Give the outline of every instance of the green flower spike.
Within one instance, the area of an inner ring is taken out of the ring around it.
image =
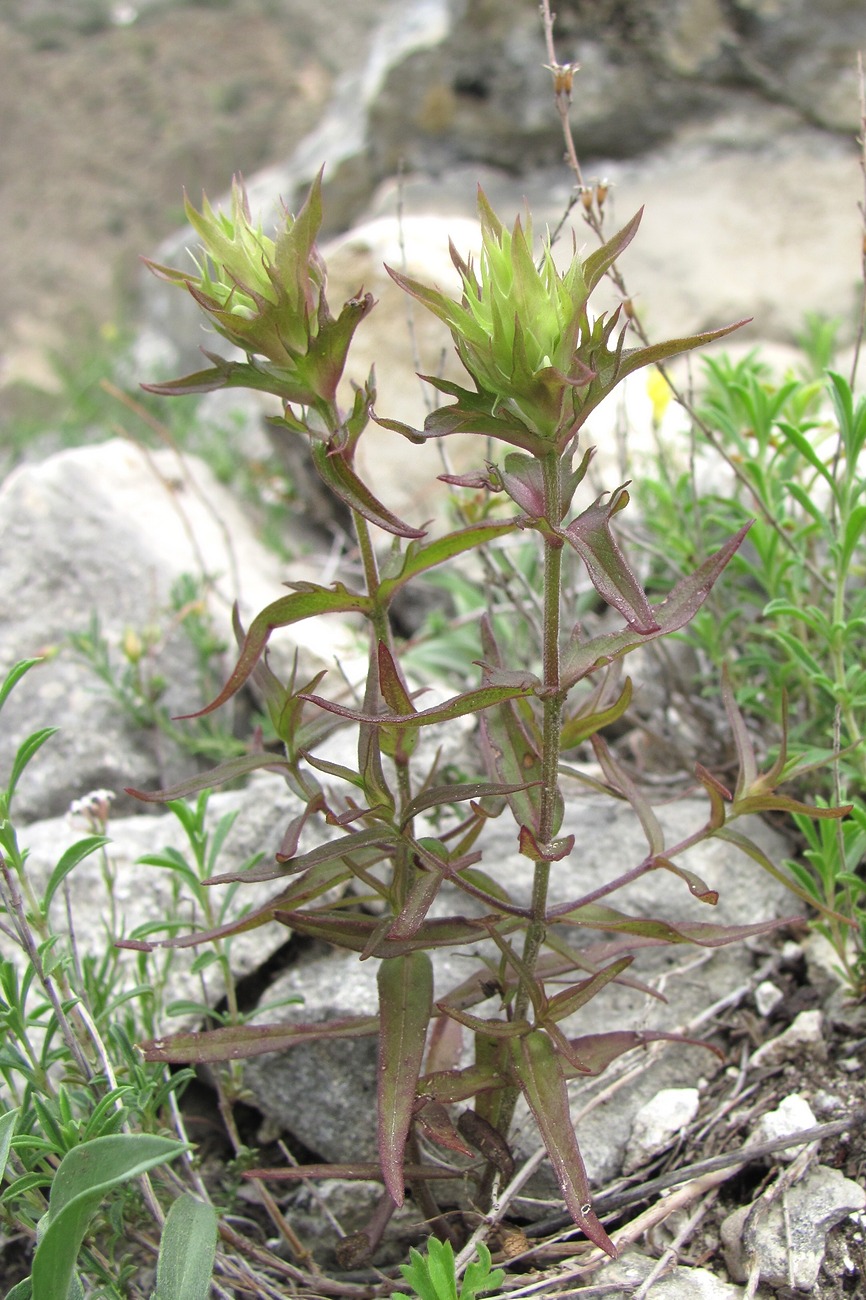
[[[642,211],[603,246],[582,261],[576,250],[564,274],[557,270],[548,241],[537,263],[533,258],[531,220],[524,227],[519,217],[510,232],[503,226],[480,190],[478,203],[482,240],[478,271],[451,246],[451,256],[464,284],[461,301],[390,269],[391,278],[448,325],[462,363],[475,383],[475,393],[438,378],[424,376],[434,387],[458,401],[429,415],[422,434],[394,421],[380,421],[414,439],[460,432],[491,436],[541,457],[550,452],[552,443],[560,453],[568,446],[590,413],[620,380],[637,368],[675,355],[728,333],[734,326],[644,348],[624,348],[625,328],[617,330],[620,311],[590,319],[586,308],[589,295],[636,233]]]
[[[224,338],[247,354],[248,366],[240,365],[206,354],[215,368],[167,384],[149,385],[151,391],[169,394],[243,385],[274,392],[284,400],[310,406],[333,402],[355,328],[375,303],[370,293],[346,301],[337,320],[332,317],[326,299],[326,269],[314,242],[322,220],[321,172],[296,218],[286,212],[283,227],[273,240],[252,223],[246,192],[238,179],[233,180],[230,215],[214,210],[205,196],[200,213],[185,199],[186,216],[203,243],[196,275],[145,261],[158,276],[186,288]]]

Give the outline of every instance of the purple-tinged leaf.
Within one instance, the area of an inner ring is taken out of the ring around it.
[[[384,577],[380,585],[380,593],[384,599],[389,600],[394,591],[421,573],[448,562],[458,555],[490,543],[515,531],[520,526],[517,519],[482,522],[450,533],[426,543],[412,542],[407,546],[399,573],[392,577]]]
[[[260,907],[216,928],[145,942],[137,940],[117,940],[115,947],[140,951],[153,951],[158,948],[187,948],[228,938],[257,928],[274,920],[276,910],[300,906],[313,900],[352,877],[350,869],[340,864],[324,863],[317,867],[313,867],[289,887]]]
[[[807,804],[801,801],[785,795],[767,792],[735,798],[731,814],[738,816],[776,811],[802,815],[818,819],[842,819],[851,813],[853,805],[842,805],[830,807],[824,807]]]
[[[592,747],[606,780],[625,797],[639,819],[652,855],[662,854],[665,846],[664,834],[647,796],[643,793],[621,765],[616,760],[602,737],[595,735],[591,738]]]
[[[358,850],[374,846],[381,847],[383,857],[390,850],[391,839],[386,827],[371,827],[328,841],[305,853],[284,861],[278,861],[274,867],[266,864],[240,872],[229,872],[211,877],[207,883],[212,884],[256,882],[282,878],[290,874],[295,874],[325,863],[339,861]]]
[[[743,925],[725,926],[705,922],[667,921],[659,919],[631,917],[599,904],[588,904],[563,913],[558,906],[549,910],[547,919],[590,928],[631,934],[660,943],[672,944],[689,943],[704,947],[718,947],[759,935],[767,934],[796,922],[798,917],[787,917]]]
[[[440,1102],[428,1098],[415,1115],[415,1122],[429,1140],[447,1150],[452,1150],[471,1158],[475,1157],[475,1152],[463,1139],[452,1123],[447,1111]]]
[[[716,831],[715,838],[721,839],[734,845],[803,902],[820,912],[822,916],[847,926],[854,924],[850,917],[846,917],[826,906],[805,889],[791,876],[771,860],[763,850],[744,834],[728,826]]]
[[[265,1181],[298,1181],[302,1179],[337,1179],[351,1181],[384,1181],[380,1165],[372,1162],[334,1163],[335,1164],[314,1163],[270,1169],[253,1169],[242,1172],[244,1178]],[[464,1171],[439,1165],[408,1163],[402,1169],[407,1180],[450,1179],[461,1177]]]
[[[652,640],[680,629],[697,613],[718,578],[742,542],[752,523],[743,527],[693,573],[680,581],[665,600],[651,609],[658,626],[657,630],[643,634],[630,627],[618,632],[602,635],[583,642],[574,637],[563,658],[562,685],[566,689],[596,670]]]
[[[378,675],[379,685],[383,699],[392,712],[403,715],[417,712],[398,666],[385,643],[380,641],[377,648],[378,660]]]
[[[299,401],[305,405],[310,395],[307,389],[299,387],[289,374],[272,369],[265,363],[254,364],[230,361],[217,355],[203,350],[206,357],[214,363],[212,368],[193,373],[171,381],[141,385],[143,390],[161,396],[169,396],[206,393],[226,388],[243,388],[266,392],[277,396],[288,402]]]
[[[217,709],[236,693],[245,683],[255,668],[273,631],[316,615],[334,612],[366,612],[370,606],[369,598],[350,591],[342,584],[335,584],[331,589],[309,585],[270,604],[253,619],[236,665],[228,681],[216,698],[202,709],[188,715],[181,715],[181,719],[201,717]]]
[[[592,999],[605,987],[632,965],[633,958],[629,956],[622,958],[584,980],[578,982],[558,993],[548,1001],[547,1009],[544,1014],[544,1024],[548,1021],[555,1023],[571,1015]]]
[[[733,797],[731,792],[711,773],[698,762],[695,768],[696,776],[706,791],[710,801],[711,808],[707,828],[714,831],[724,826],[726,819],[725,803],[731,801]]]
[[[691,894],[700,901],[713,907],[718,903],[719,897],[718,891],[707,886],[701,878],[689,870],[678,865],[662,854],[655,854],[652,860],[652,867],[666,870],[677,876],[686,883]]]
[[[424,1068],[427,1074],[436,1074],[438,1070],[456,1070],[463,1055],[463,1027],[445,1015],[438,1015],[433,1019],[426,1044],[426,1056],[424,1062]]]
[[[173,1063],[209,1064],[225,1061],[246,1059],[320,1040],[354,1039],[375,1035],[379,1028],[378,1016],[356,1016],[316,1023],[236,1025],[200,1032],[184,1032],[152,1040],[139,1045],[146,1060]]]
[[[712,1052],[721,1060],[725,1059],[724,1054],[718,1047],[706,1041],[691,1038],[673,1032],[624,1030],[583,1036],[569,1040],[572,1052],[580,1061],[580,1070],[572,1070],[566,1065],[565,1072],[567,1078],[587,1075],[599,1075],[617,1058],[629,1051],[648,1046],[651,1042],[664,1041],[703,1048]]]
[[[425,1060],[425,1072],[430,1073],[454,1069],[459,1065],[462,1054],[464,1036],[460,1025],[455,1021],[447,1017],[440,1015],[433,1020],[428,1038],[427,1054]]]
[[[438,872],[432,869],[419,873],[399,914],[385,932],[389,940],[397,941],[414,938],[423,922],[436,896],[447,873],[447,865],[443,864],[442,869]]]
[[[287,771],[289,766],[285,759],[276,754],[258,752],[241,755],[203,773],[199,773],[168,788],[147,792],[132,788],[125,788],[125,793],[142,801],[158,803],[187,798],[204,790],[214,788],[257,770]]]
[[[481,686],[431,708],[406,715],[389,712],[374,714],[352,709],[314,695],[302,697],[324,709],[348,720],[378,727],[387,726],[425,726],[453,720],[494,706],[510,700],[527,697],[533,693],[531,686],[491,687]]]
[[[630,626],[643,635],[658,631],[659,627],[647,597],[626,560],[610,528],[610,519],[629,502],[629,495],[624,485],[613,492],[608,503],[603,506],[601,497],[564,529],[564,536],[583,559],[593,585],[605,601],[620,612]]]
[[[504,796],[526,788],[528,783],[524,782],[516,786],[497,782],[470,782],[428,787],[410,800],[403,811],[402,826],[406,824],[419,814],[433,807],[447,806],[466,801],[497,796]]]
[[[509,453],[505,458],[503,468],[500,473],[503,488],[508,495],[530,518],[541,519],[546,517],[546,508],[544,476],[541,464],[536,458],[518,453]],[[559,520],[555,519],[551,521],[555,526]]]
[[[514,786],[513,792],[506,796],[516,823],[536,829],[540,821],[542,769],[538,746],[522,723],[514,706],[508,701],[501,707],[484,713],[480,720],[482,746],[488,771],[496,774],[503,783]],[[498,650],[489,621],[485,616],[481,622],[482,645],[485,656],[485,682],[492,674],[502,672]],[[556,830],[561,822],[561,816],[556,817]]]
[[[671,359],[684,353],[707,345],[724,337],[750,323],[752,318],[744,318],[729,325],[689,336],[623,351],[618,374],[618,382],[638,369]]]
[[[571,1119],[565,1075],[559,1058],[549,1037],[542,1030],[535,1030],[524,1037],[509,1043],[509,1058],[511,1070],[536,1120],[567,1208],[573,1219],[589,1239],[612,1258],[616,1258],[616,1249],[593,1211],[589,1184]]]
[[[382,739],[384,732],[370,722],[368,717],[379,709],[380,697],[375,649],[371,643],[369,664],[363,702],[362,716],[357,736],[358,767],[363,789],[368,800],[388,810],[389,817],[395,812],[395,800],[386,778],[382,761]]]
[[[432,1098],[448,1105],[465,1101],[482,1093],[505,1088],[510,1080],[502,1073],[486,1066],[473,1065],[465,1068],[439,1071],[422,1076],[418,1083],[418,1095]]]
[[[633,239],[642,219],[644,209],[642,206],[632,219],[608,241],[589,255],[582,264],[583,274],[588,293],[590,293]]]
[[[521,825],[518,840],[520,853],[535,862],[551,862],[560,861],[569,856],[574,847],[576,837],[572,834],[548,843],[541,843],[531,829],[525,825]]]
[[[515,1163],[510,1147],[501,1132],[478,1110],[464,1110],[458,1120],[458,1130],[488,1163],[498,1170],[504,1184],[508,1184],[513,1176]]]
[[[432,1012],[433,980],[432,964],[427,952],[417,951],[382,961],[377,974],[380,1015],[377,1100],[378,1108],[378,1149],[385,1185],[396,1206],[402,1205],[404,1194],[403,1156],[416,1099],[416,1090],[422,1063],[427,1031]]]
[[[577,969],[593,975],[602,969],[602,964],[612,958],[617,959],[621,950],[631,955],[633,949],[638,946],[634,940],[618,941],[588,945],[578,951],[564,941],[553,929],[548,929],[544,944],[553,951],[542,955],[536,965],[536,972],[539,978],[547,981],[561,974],[570,974]],[[668,1000],[655,988],[631,976],[621,976],[616,980],[622,986],[632,988],[648,997],[664,1003]]]
[[[283,863],[293,858],[297,854],[301,834],[304,827],[313,815],[323,811],[325,806],[324,798],[321,793],[317,793],[309,800],[301,813],[291,820],[282,838],[279,849],[275,855],[277,862]]]
[[[734,798],[735,803],[746,792],[751,790],[758,778],[758,768],[753,744],[749,735],[743,715],[737,706],[727,665],[724,664],[722,674],[722,696],[738,759],[738,775]]]
[[[436,1004],[439,1010],[476,1034],[493,1039],[509,1039],[526,1034],[530,1027],[529,1022],[525,1020],[505,1020],[497,1018],[482,1018],[456,1008],[443,1001]]]
[[[334,912],[286,911],[277,910],[274,919],[301,934],[320,939],[337,947],[363,952],[381,921],[375,918]],[[463,945],[484,940],[489,934],[489,925],[484,918],[451,917],[426,920],[413,939],[397,941],[381,940],[374,954],[382,958],[398,956],[411,951]],[[518,918],[492,918],[503,931],[508,931],[520,928],[521,922]]]
[[[395,535],[408,538],[420,538],[425,535],[424,530],[415,529],[401,520],[383,505],[355,473],[347,456],[330,444],[314,441],[311,445],[311,453],[314,466],[327,487],[350,508],[383,530]]]

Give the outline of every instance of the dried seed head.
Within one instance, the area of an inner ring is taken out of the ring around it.
[[[565,64],[544,65],[553,73],[554,92],[556,96],[564,95],[571,99],[573,88],[574,76],[581,66],[577,61]]]

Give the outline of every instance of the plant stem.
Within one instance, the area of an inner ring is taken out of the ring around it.
[[[353,510],[352,516],[363,567],[367,594],[374,604],[369,616],[377,642],[382,642],[392,651],[391,631],[386,612],[378,600],[380,581],[377,561],[367,520],[359,513]]]
[[[558,771],[564,695],[561,685],[560,664],[560,622],[562,567],[562,541],[552,530],[544,534],[543,653],[541,788],[541,800],[537,838],[542,849],[546,849],[555,835],[559,798]],[[546,915],[551,861],[543,858],[535,862],[534,869],[530,924],[527,929],[522,957],[526,968],[534,970],[546,933]],[[560,521],[560,484],[558,455],[552,453],[542,460],[547,520],[555,527]],[[499,1117],[499,1130],[507,1136],[517,1099],[517,1090],[510,1089],[504,1094]],[[516,993],[512,1014],[514,1019],[524,1018],[529,1007],[530,991],[525,982],[521,982]]]

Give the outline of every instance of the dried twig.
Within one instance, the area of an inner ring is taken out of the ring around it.
[[[857,205],[861,215],[861,274],[862,286],[858,327],[850,376],[850,385],[854,388],[866,327],[866,75],[864,75],[864,60],[862,50],[857,57],[860,114],[860,133],[858,140],[860,147],[860,168],[863,176],[864,190],[864,198]]]

